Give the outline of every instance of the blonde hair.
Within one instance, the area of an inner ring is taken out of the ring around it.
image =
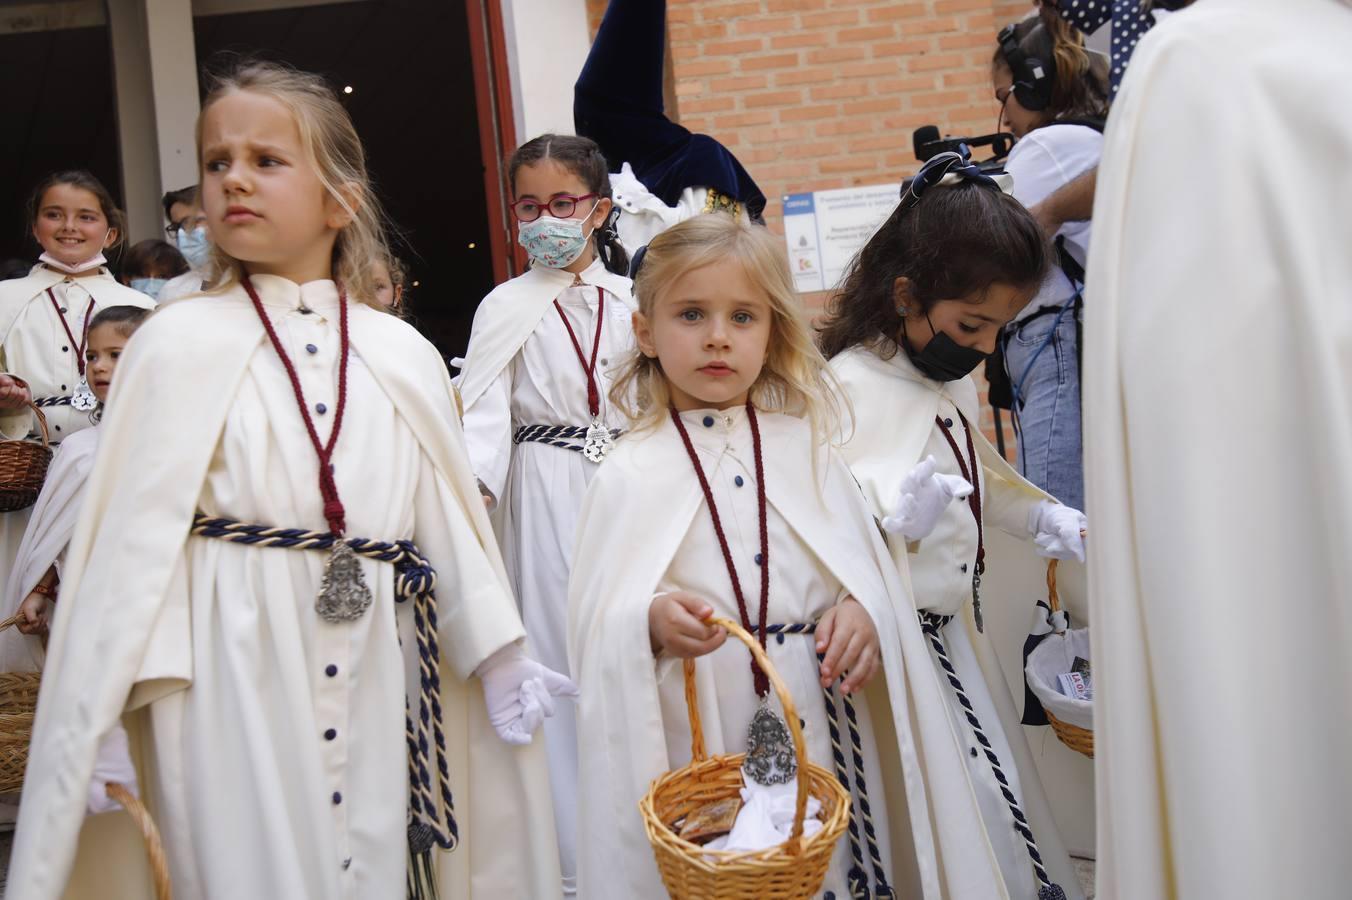
[[[781,240],[766,228],[749,225],[721,212],[695,216],[657,235],[647,247],[636,277],[634,290],[639,312],[651,321],[660,294],[688,271],[729,260],[739,262],[749,280],[763,291],[771,309],[772,320],[765,364],[749,395],[758,410],[783,413],[807,419],[818,442],[833,440],[839,425],[841,392],[813,338],[794,287]],[[667,415],[671,402],[667,379],[657,358],[649,358],[637,350],[621,365],[610,394],[611,401],[630,418],[636,431],[656,426]]]
[[[349,223],[339,230],[333,251],[332,275],[351,298],[375,306],[373,273],[369,261],[391,257],[385,234],[386,220],[367,174],[365,151],[349,115],[322,77],[277,63],[248,60],[226,73],[215,76],[198,118],[196,133],[199,171],[203,165],[202,131],[206,113],[213,104],[229,94],[245,91],[273,98],[290,110],[300,134],[302,149],[326,191],[351,216]],[[208,280],[216,282],[218,290],[245,275],[242,262],[229,256],[218,246],[213,246],[213,271]]]

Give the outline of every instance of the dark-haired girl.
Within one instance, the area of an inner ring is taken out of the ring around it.
[[[612,370],[633,348],[631,281],[625,276],[629,262],[610,223],[613,203],[605,159],[597,145],[587,138],[547,134],[529,141],[518,149],[509,163],[519,241],[531,258],[530,270],[491,291],[478,308],[458,386],[464,402],[464,425],[470,459],[494,521],[534,650],[546,665],[566,672],[567,587],[577,512],[594,471],[627,420],[608,402]],[[577,758],[573,711],[568,707],[549,720],[546,735],[566,894],[574,891]]]
[[[1011,469],[980,433],[976,388],[969,374],[994,348],[998,333],[1035,295],[1048,266],[1049,249],[1035,219],[993,179],[953,153],[928,162],[891,216],[860,252],[833,304],[822,335],[823,348],[854,412],[843,433],[843,453],[887,535],[887,545],[901,577],[909,578],[926,643],[947,696],[952,727],[970,753],[966,760],[989,836],[1011,899],[1024,900],[1079,895],[1068,857],[1055,828],[991,642],[982,635],[980,584],[992,527],[1035,541],[1043,555],[1083,557],[1081,513],[1057,504]]]
[[[1032,17],[1002,31],[991,71],[1003,121],[1017,139],[1005,165],[1013,179],[1012,196],[1030,208],[1099,164],[1103,143],[1102,127],[1107,111],[1108,80],[1106,61],[1085,49],[1082,36],[1048,8],[1040,20]],[[1001,336],[1005,363],[1014,394],[1014,419],[1017,426],[1019,470],[1025,477],[1066,504],[1084,507],[1079,356],[1083,272],[1092,230],[1088,220],[1064,223],[1057,232],[1058,251],[1047,276],[1034,298],[1019,312]]]
[[[106,266],[106,254],[121,244],[125,232],[122,214],[105,186],[87,171],[56,172],[38,184],[29,198],[28,217],[31,233],[42,254],[27,277],[0,282],[0,439],[22,439],[38,428],[27,404],[31,398],[44,410],[52,442],[59,442],[90,425],[89,414],[97,402],[86,377],[84,356],[90,322],[100,309],[122,305],[148,308],[155,305],[153,299],[118,282]],[[28,509],[0,514],[0,571],[9,572],[29,518]]]

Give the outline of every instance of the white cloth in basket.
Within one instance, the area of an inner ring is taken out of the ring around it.
[[[1073,662],[1076,656],[1090,661],[1090,639],[1088,629],[1082,628],[1048,635],[1029,655],[1025,670],[1029,686],[1047,711],[1062,722],[1089,730],[1093,729],[1093,702],[1073,699],[1061,693],[1057,686],[1058,676],[1072,671]]]

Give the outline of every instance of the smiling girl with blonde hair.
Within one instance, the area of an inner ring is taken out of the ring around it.
[[[747,651],[706,620],[713,614],[737,619],[760,638],[803,715],[809,758],[839,776],[852,795],[853,837],[837,846],[824,889],[840,897],[897,890],[898,896],[1000,896],[999,879],[981,836],[979,815],[913,615],[897,616],[896,608],[911,608],[858,489],[830,443],[834,420],[825,367],[796,299],[779,237],[717,213],[681,222],[651,241],[637,271],[636,353],[623,367],[612,397],[630,413],[634,426],[599,470],[582,507],[569,598],[569,655],[580,684],[579,893],[590,900],[659,896],[661,886],[637,806],[652,779],[689,761],[691,743],[679,659],[695,657],[700,710],[710,754],[741,752],[768,687],[762,672],[749,667]],[[936,858],[938,834],[963,846],[961,881],[972,893],[954,893]],[[839,758],[832,753],[832,732],[851,747]]]
[[[445,897],[541,897],[559,884],[543,760],[524,743],[568,682],[522,654],[523,631],[468,465],[447,375],[438,352],[405,323],[374,308],[370,262],[385,248],[360,142],[344,109],[318,77],[272,64],[250,62],[217,82],[204,103],[198,128],[202,200],[222,282],[212,293],[177,302],[146,324],[128,350],[68,562],[54,622],[9,882],[12,897],[59,897],[71,866],[92,772],[94,799],[117,752],[99,739],[133,709],[153,751],[142,775],[163,833],[176,892],[185,897],[388,898],[439,887]],[[444,854],[463,836],[472,848]]]

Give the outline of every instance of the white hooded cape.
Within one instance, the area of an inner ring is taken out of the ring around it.
[[[1211,897],[1244,900],[1293,895],[1320,900],[1347,897],[1352,883],[1352,777],[1352,546],[1352,263],[1346,218],[1352,194],[1352,123],[1345,114],[1352,75],[1352,5],[1338,0],[1207,0],[1168,18],[1139,44],[1110,119],[1095,202],[1095,242],[1087,274],[1095,302],[1086,308],[1084,404],[1087,495],[1096,539],[1089,543],[1099,827],[1098,886],[1102,900]]]
[[[871,514],[879,520],[892,514],[902,480],[920,461],[938,414],[941,392],[972,424],[981,421],[976,388],[970,377],[942,385],[920,377],[899,353],[886,360],[866,347],[854,347],[834,357],[830,364],[852,407],[852,421],[846,424],[842,452],[867,501]],[[994,642],[1000,639],[1002,653],[1018,655],[1027,632],[1007,631],[998,635],[990,625],[998,618],[988,612],[986,633],[978,632],[968,603],[961,614],[964,631],[978,663],[999,723],[982,723],[987,729],[999,725],[1008,743],[1022,790],[1022,804],[1052,879],[1072,897],[1078,896],[1078,886],[1043,787],[1037,764],[1028,744]],[[971,436],[988,485],[998,479],[1006,488],[1026,494],[1032,501],[1052,498],[1024,479],[974,427]],[[1028,623],[1036,600],[1045,595],[1045,586],[1038,582],[1016,586],[1002,584],[999,592],[1029,605],[1011,620],[1021,625]],[[1031,546],[988,526],[985,531],[988,561],[1001,549],[1012,549],[1031,556]],[[886,544],[900,577],[907,580],[909,567],[907,543],[896,535],[888,535]],[[997,569],[989,569],[983,581],[985,606],[990,607],[998,583],[1006,577]],[[1093,804],[1091,796],[1078,798],[1080,804]]]
[[[5,589],[3,610],[15,611],[53,564],[60,566],[74,531],[102,430],[94,427],[76,433],[61,444],[54,457],[41,492],[34,506],[13,567],[9,573]],[[39,636],[21,634],[15,627],[0,633],[0,672],[39,671],[45,655]]]
[[[625,436],[600,469],[584,501],[570,589],[570,658],[581,688],[579,727],[581,756],[579,869],[582,889],[589,900],[651,897],[659,879],[637,807],[651,780],[670,769],[648,627],[649,600],[705,500],[677,431],[666,420],[654,430]],[[768,501],[872,616],[880,634],[886,692],[872,705],[877,732],[896,731],[906,810],[889,816],[894,840],[906,841],[908,814],[913,845],[893,853],[894,860],[913,856],[919,868],[915,884],[898,884],[898,896],[923,896],[929,900],[989,900],[1007,896],[981,820],[959,745],[945,712],[943,695],[911,606],[849,472],[827,447],[819,450],[824,469],[813,470],[808,423],[784,415],[760,414]],[[893,730],[883,726],[890,712]]]
[[[238,285],[226,292],[177,302],[143,326],[121,362],[99,452],[68,557],[44,675],[8,885],[9,898],[58,897],[73,863],[97,742],[124,710],[144,707],[152,723],[183,713],[195,692],[220,686],[198,684],[196,670],[214,661],[195,659],[193,650],[216,619],[195,623],[190,616],[198,584],[220,574],[185,572],[196,555],[298,554],[287,550],[257,550],[185,538],[225,426],[255,356],[274,353],[246,296]],[[435,852],[441,896],[536,898],[558,889],[552,816],[540,747],[512,748],[500,742],[488,721],[479,684],[465,679],[491,652],[523,636],[488,523],[468,467],[445,369],[437,352],[404,322],[362,304],[349,306],[353,363],[365,366],[451,497],[445,517],[465,517],[478,541],[456,542],[454,527],[410,535],[438,571],[443,713],[461,843],[452,854]],[[167,821],[153,794],[156,781],[170,786],[177,797],[193,797],[195,816],[231,809],[246,819],[237,797],[213,796],[213,779],[189,780],[161,760],[148,788],[174,861],[173,843],[193,839],[191,821]],[[334,897],[340,859],[298,876],[286,870],[284,848],[278,846],[268,869],[248,868],[246,881],[255,885],[276,877]],[[393,827],[372,835],[360,821],[349,827],[368,849],[377,844],[402,862],[404,791],[373,806]],[[253,706],[291,701],[298,714],[309,715],[308,688],[302,684],[255,684]],[[260,831],[278,827],[274,813],[292,820],[297,810],[274,807],[265,790],[252,814]],[[363,563],[372,592],[392,602],[388,565]],[[307,823],[303,809],[290,827],[299,847],[311,848],[325,821]],[[322,564],[303,553],[274,563],[307,567],[316,584]],[[279,278],[254,278],[263,295],[297,288]],[[363,619],[393,641],[379,602]],[[462,572],[491,572],[482,583],[467,582]],[[251,558],[250,567],[270,566],[269,558]],[[281,522],[282,527],[314,527],[320,523]],[[402,754],[387,763],[407,770]],[[385,720],[399,717],[397,698]],[[388,685],[389,673],[370,673]],[[388,541],[404,535],[369,535]]]
[[[575,282],[573,273],[538,265],[498,286],[481,301],[475,314],[465,360],[455,383],[467,411],[510,362],[539,324],[557,296]],[[628,298],[632,286],[628,279],[600,267],[593,277],[594,283],[616,296]]]

